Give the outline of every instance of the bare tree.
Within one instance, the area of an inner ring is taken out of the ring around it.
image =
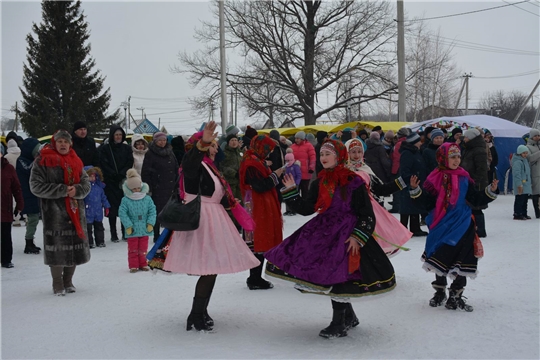
[[[408,46],[406,65],[407,70],[412,78],[407,84],[408,121],[422,121],[446,115],[445,110],[450,108],[457,96],[459,74],[452,55],[453,43],[449,44],[441,39],[439,30],[435,33],[427,28],[422,22],[408,30],[407,36]]]
[[[397,88],[393,77],[388,77],[395,62],[395,24],[392,18],[392,5],[388,2],[348,1],[337,1],[327,2],[307,1],[226,1],[225,9],[226,47],[242,59],[240,64],[233,66],[229,64],[227,72],[227,81],[239,94],[243,103],[252,115],[263,114],[288,121],[303,118],[306,125],[315,124],[316,119],[334,110],[385,97]],[[219,33],[217,23],[203,23],[202,28],[197,30],[196,39],[206,44],[206,48],[191,54],[184,51],[178,54],[181,66],[175,66],[171,71],[188,74],[191,85],[201,87],[205,94],[213,94],[219,87]],[[333,94],[327,105],[315,100],[320,92]],[[213,2],[213,9],[217,21],[217,2]]]
[[[500,90],[484,94],[479,104],[479,107],[485,109],[485,113],[491,115],[512,121],[520,110],[527,98],[527,94],[515,90],[508,93],[502,90]],[[526,107],[520,117],[518,123],[525,126],[531,127],[534,121],[536,110],[532,105]]]

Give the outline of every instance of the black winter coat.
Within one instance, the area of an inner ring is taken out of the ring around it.
[[[481,136],[478,136],[473,139],[463,144],[464,148],[461,161],[461,165],[469,174],[474,181],[474,189],[479,190],[483,190],[489,184],[488,179],[488,159],[487,155],[486,142]]]
[[[30,191],[30,176],[32,167],[34,163],[34,158],[32,155],[33,150],[40,142],[34,138],[26,138],[21,145],[21,155],[17,158],[16,171],[21,187],[24,200],[24,208],[22,211],[23,214],[38,214],[40,211],[39,199]]]
[[[406,142],[403,142],[399,150],[401,154],[400,161],[400,174],[404,181],[407,187],[400,192],[400,214],[420,214],[425,213],[421,206],[414,203],[409,194],[409,189],[410,179],[412,175],[416,175],[419,178],[421,187],[427,177],[427,168],[421,153],[417,147]]]
[[[178,169],[178,163],[170,145],[168,144],[163,148],[158,147],[153,141],[149,146],[149,149],[145,156],[141,172],[142,181],[148,184],[150,188],[150,192],[158,213],[162,210],[170,197],[177,183]]]
[[[440,145],[436,145],[434,144],[430,141],[429,143],[424,149],[422,153],[426,166],[428,175],[435,169],[439,166],[438,165],[436,158],[436,152]]]
[[[73,143],[72,146],[73,149],[82,161],[84,166],[92,165],[98,167],[99,167],[99,157],[98,150],[94,139],[90,137],[81,138],[77,136],[73,131],[71,135]]]
[[[370,167],[380,180],[384,183],[389,182],[392,178],[391,170],[392,166],[391,161],[386,152],[384,146],[381,141],[375,141],[371,139],[366,142],[367,146],[364,157],[365,163],[370,166]]]
[[[98,150],[99,154],[99,161],[104,177],[104,183],[106,183],[105,192],[108,200],[111,206],[109,216],[118,216],[118,211],[123,195],[122,185],[126,177],[127,170],[133,167],[134,160],[131,146],[124,143],[126,137],[125,133],[121,127],[117,125],[112,125],[110,129],[109,136],[106,143],[102,144]],[[123,138],[121,143],[114,143],[114,132],[119,129],[123,132]]]

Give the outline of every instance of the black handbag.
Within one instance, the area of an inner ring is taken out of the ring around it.
[[[167,229],[177,231],[190,231],[198,229],[199,225],[201,205],[200,183],[201,179],[199,179],[199,190],[196,198],[188,203],[181,199],[179,193],[178,186],[175,186],[175,190],[166,204],[158,216],[158,221],[160,225]],[[179,181],[183,181],[182,177]]]

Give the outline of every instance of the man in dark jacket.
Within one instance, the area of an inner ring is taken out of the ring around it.
[[[475,128],[470,128],[463,133],[464,138],[463,143],[463,147],[464,149],[461,162],[461,167],[465,169],[474,181],[474,189],[482,191],[489,185],[488,178],[488,158],[486,144],[481,132]],[[477,230],[478,237],[487,237],[484,214],[482,210],[487,208],[487,205],[478,207],[472,207],[472,213],[475,219]]]
[[[119,241],[117,233],[116,225],[119,207],[123,196],[122,185],[126,177],[127,170],[133,167],[134,160],[131,146],[124,143],[126,135],[123,129],[117,125],[110,126],[109,138],[98,149],[100,166],[103,173],[105,186],[105,193],[110,204],[109,218],[109,222],[111,234],[111,239],[114,243]],[[122,232],[122,238],[124,238],[124,226],[121,224]]]
[[[82,121],[78,121],[74,124],[72,133],[73,149],[82,161],[84,166],[88,166],[91,165],[99,167],[99,157],[98,152],[96,146],[95,140],[87,135],[88,133],[86,124]]]
[[[365,163],[370,166],[370,167],[378,178],[384,183],[389,182],[392,178],[391,167],[392,169],[391,161],[387,154],[385,149],[380,139],[380,134],[375,131],[370,134],[370,138],[366,141],[367,147],[364,157]]]

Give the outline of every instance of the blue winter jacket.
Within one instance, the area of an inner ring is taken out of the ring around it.
[[[119,217],[125,229],[132,228],[134,232],[129,235],[125,234],[125,238],[147,236],[153,234],[153,230],[147,233],[147,224],[154,226],[156,219],[156,208],[151,197],[147,195],[140,199],[136,200],[129,198],[133,194],[124,181],[123,190],[125,195],[122,199],[119,210]],[[141,192],[147,194],[149,190],[149,186],[145,183],[143,183]]]
[[[532,187],[530,166],[528,160],[520,155],[514,153],[511,160],[512,172],[513,187],[513,191],[514,195],[518,195],[518,186],[523,186],[523,190],[522,194],[532,194]]]
[[[97,173],[96,174],[96,181],[90,182],[91,188],[90,192],[84,200],[85,204],[86,217],[87,223],[100,222],[103,220],[103,208],[110,209],[110,205],[105,194],[104,189],[106,185],[102,182]]]

